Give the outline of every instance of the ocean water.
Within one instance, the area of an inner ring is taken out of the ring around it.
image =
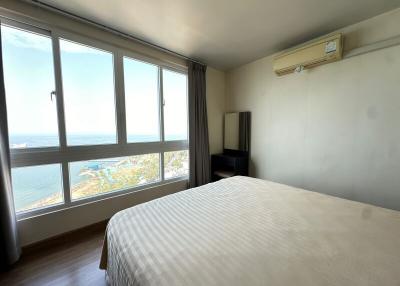
[[[17,211],[24,209],[36,202],[57,194],[63,195],[61,164],[52,164],[46,165],[29,167],[13,168],[12,173],[13,192],[15,205]],[[10,137],[10,148],[29,148],[59,146],[58,135],[15,135]],[[116,143],[116,139],[115,135],[72,135],[67,138],[68,145],[88,145],[111,144]],[[81,170],[91,164],[90,160],[89,161],[75,162],[70,166],[70,182],[71,186],[80,182],[85,179],[80,174]],[[134,135],[128,137],[128,142],[150,142],[159,141],[159,137],[150,135]],[[184,136],[180,135],[169,136],[169,140],[185,140]]]
[[[10,138],[10,148],[27,148],[46,147],[50,147],[59,146],[59,140],[58,135],[11,135]],[[67,144],[71,146],[88,145],[113,144],[117,143],[117,139],[115,135],[106,135],[102,134],[94,135],[78,135],[76,134],[67,136]],[[129,143],[142,142],[152,142],[159,141],[159,135],[128,135],[127,139]],[[180,135],[174,135],[168,140],[185,140],[184,136]]]
[[[49,197],[56,194],[62,194],[61,164],[53,164],[51,165],[45,165],[32,167],[12,168],[12,180],[14,201],[16,210],[18,211],[27,207],[35,202]]]

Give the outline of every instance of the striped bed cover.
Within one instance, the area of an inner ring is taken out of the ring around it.
[[[248,177],[234,177],[171,195],[124,210],[114,215],[108,224],[101,268],[106,269],[108,284],[113,285],[186,285],[267,285],[272,286],[349,285],[353,286],[380,285],[400,286],[400,212],[390,210]]]

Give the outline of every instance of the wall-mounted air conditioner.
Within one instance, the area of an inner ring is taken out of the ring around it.
[[[336,61],[342,58],[343,37],[342,34],[336,34],[318,40],[305,45],[283,53],[274,58],[273,69],[278,76],[311,68],[320,65]]]

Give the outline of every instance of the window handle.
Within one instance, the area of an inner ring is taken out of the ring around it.
[[[52,102],[53,100],[53,95],[56,96],[56,91],[52,90],[54,91],[51,91],[50,96]]]

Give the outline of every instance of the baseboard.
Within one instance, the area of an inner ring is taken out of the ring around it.
[[[69,244],[72,242],[76,243],[89,237],[95,234],[99,234],[99,232],[105,232],[106,227],[109,220],[108,219],[103,221],[81,228],[63,233],[35,243],[28,245],[22,247],[22,256],[26,256],[40,252],[46,249],[57,247],[63,245]]]

